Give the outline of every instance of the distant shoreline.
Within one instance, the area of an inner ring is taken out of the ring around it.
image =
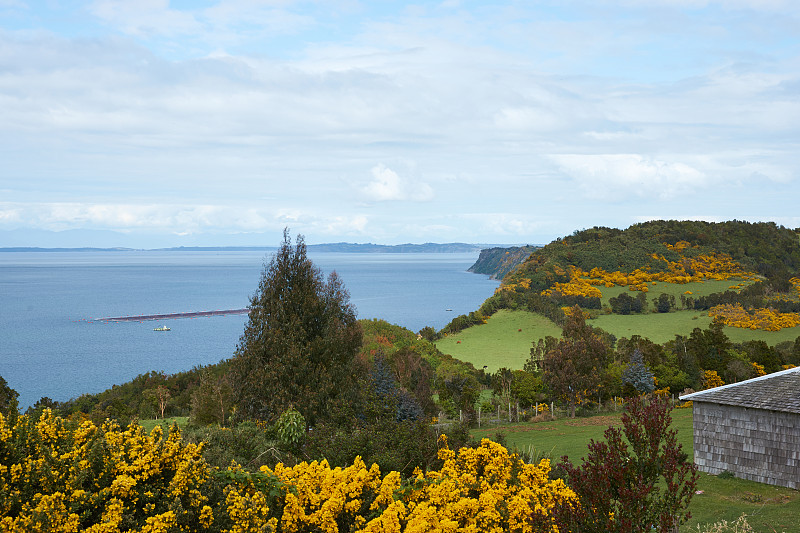
[[[388,245],[347,243],[330,243],[326,244],[307,245],[308,252],[365,253],[477,253],[486,248],[501,247],[510,247],[515,245],[478,244],[458,243],[436,243]],[[106,248],[84,247],[0,247],[0,252],[144,252],[162,251],[177,252],[251,251],[264,252],[278,251],[278,247],[236,246],[206,247],[205,246],[187,247],[176,247],[148,249],[117,247]]]

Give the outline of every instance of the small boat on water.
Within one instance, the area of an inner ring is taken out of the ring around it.
[[[170,328],[166,326],[161,326],[153,329],[153,331],[170,331]]]

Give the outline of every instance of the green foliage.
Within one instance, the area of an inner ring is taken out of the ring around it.
[[[373,394],[372,408],[367,410],[371,418],[378,417],[384,417],[393,418],[398,422],[409,420],[420,420],[424,418],[423,410],[417,400],[405,389],[401,387],[391,366],[382,358],[377,358],[373,363],[371,374],[371,386]],[[426,387],[427,401],[433,405],[429,387]]]
[[[673,393],[678,394],[692,385],[688,373],[683,370],[679,365],[678,355],[669,352],[663,363],[658,364],[653,367],[653,371],[658,383],[658,388],[668,388]]]
[[[381,358],[389,365],[401,391],[412,396],[426,415],[433,416],[436,412],[436,407],[432,399],[434,383],[443,383],[445,379],[454,374],[464,375],[477,372],[472,365],[456,359],[450,355],[442,354],[433,343],[403,327],[391,324],[383,320],[360,320],[363,331],[363,340],[359,355],[360,360],[373,361]]]
[[[274,474],[270,472],[251,472],[243,469],[229,468],[224,469],[214,469],[210,471],[211,475],[219,482],[223,485],[234,485],[258,491],[264,494],[270,502],[276,501],[282,496],[288,493],[297,494],[297,488],[291,485],[284,483]]]
[[[291,463],[294,456],[281,449],[279,438],[274,427],[264,426],[260,427],[254,423],[247,421],[228,428],[223,428],[216,426],[207,426],[199,427],[190,425],[183,430],[183,438],[185,442],[196,443],[203,442],[203,457],[210,466],[225,469],[235,462],[250,471],[256,471],[262,465],[274,466],[278,462]]]
[[[569,404],[572,418],[574,417],[577,404],[592,396],[601,382],[603,371],[608,363],[610,348],[593,328],[587,325],[580,309],[576,307],[572,311],[563,330],[562,337],[554,348],[545,355],[543,378],[548,389],[554,397]]]
[[[630,362],[622,374],[621,379],[624,386],[629,386],[639,394],[646,394],[651,393],[655,389],[653,377],[653,373],[649,370],[644,362],[642,353],[636,348],[631,356]]]
[[[724,332],[724,325],[718,321],[713,321],[708,329],[695,328],[690,335],[686,343],[686,348],[688,351],[688,356],[695,358],[696,366],[704,370],[713,370],[719,372],[723,372],[730,358],[729,349],[732,348],[732,344]]]
[[[190,370],[174,374],[168,374],[153,371],[139,375],[130,381],[96,394],[85,394],[65,402],[57,402],[52,406],[61,416],[80,415],[87,415],[96,423],[100,423],[107,418],[113,418],[125,424],[136,418],[144,419],[159,416],[158,401],[154,402],[154,395],[145,391],[156,391],[160,386],[170,392],[165,408],[164,416],[189,416],[191,412],[191,398],[200,381],[201,374],[208,368],[214,367],[214,373],[221,374],[227,370],[227,363],[223,361],[218,364],[207,367],[197,366]]]
[[[800,245],[796,233],[773,223],[752,224],[739,221],[712,223],[696,221],[652,221],[630,227],[625,230],[597,227],[576,232],[572,235],[555,241],[534,252],[517,268],[507,274],[503,281],[505,287],[513,287],[513,291],[502,290],[492,298],[494,307],[513,309],[526,304],[528,309],[541,313],[558,324],[563,323],[556,310],[559,305],[578,303],[585,308],[594,308],[594,302],[560,302],[551,298],[542,298],[540,293],[558,282],[568,282],[568,266],[576,266],[586,271],[596,267],[609,271],[631,272],[638,269],[660,272],[667,268],[666,263],[655,256],[661,256],[672,262],[680,259],[678,252],[665,248],[664,243],[674,244],[680,241],[688,241],[692,246],[683,250],[683,254],[690,257],[712,252],[729,254],[746,269],[756,271],[766,277],[769,290],[785,293],[790,291],[789,278],[800,270]],[[800,301],[781,299],[774,304],[783,312],[800,308]],[[623,313],[640,312],[631,309],[627,297],[617,304]],[[675,307],[674,301],[656,301],[659,312]],[[698,302],[682,295],[684,305],[708,305],[710,301]],[[738,299],[737,293],[732,292],[729,298]],[[744,293],[741,298],[752,298]]]
[[[519,401],[521,407],[527,408],[543,400],[544,396],[543,391],[543,381],[541,377],[533,373],[522,370],[517,370],[513,372],[513,380],[511,384],[511,396]]]
[[[355,423],[349,427],[338,427],[328,424],[316,425],[313,431],[309,432],[305,441],[303,452],[307,457],[325,458],[332,467],[351,465],[356,456],[360,456],[366,464],[377,463],[384,472],[395,470],[401,473],[403,477],[410,477],[418,466],[423,471],[441,466],[437,456],[439,435],[426,421],[406,421],[398,423],[385,418],[368,423]],[[470,437],[467,425],[455,424],[444,432],[448,437],[448,446],[454,449],[475,444]]]
[[[478,311],[476,312],[471,312],[468,314],[460,315],[454,318],[440,331],[439,335],[450,335],[479,324],[484,324],[489,317]]]
[[[304,436],[306,431],[306,423],[302,414],[290,406],[287,410],[282,413],[276,422],[276,428],[278,437],[282,445],[289,447],[296,447],[300,442]]]
[[[0,376],[0,414],[10,419],[12,422],[15,421],[18,414],[18,395],[17,391],[11,388],[5,379]]]
[[[274,421],[290,404],[302,413],[310,425],[332,418],[338,406],[350,403],[356,393],[356,375],[353,371],[354,358],[361,344],[361,331],[347,292],[335,272],[325,281],[320,270],[308,258],[302,236],[298,236],[295,247],[285,230],[283,244],[262,273],[257,292],[251,299],[249,319],[234,356],[231,362],[231,382],[240,416]]]
[[[655,302],[656,311],[659,313],[666,313],[672,310],[675,306],[675,296],[664,293],[661,293],[658,297]]]
[[[439,388],[439,396],[440,402],[452,401],[454,405],[453,415],[456,409],[460,410],[469,419],[474,418],[476,403],[480,395],[481,387],[475,376],[471,375],[454,375],[444,381],[444,386]]]
[[[580,466],[576,466],[565,456],[559,466],[566,474],[566,483],[578,494],[579,503],[569,502],[556,510],[556,522],[562,530],[579,532],[668,533],[692,516],[686,510],[693,496],[698,478],[697,469],[677,441],[676,431],[671,428],[670,408],[666,399],[654,398],[648,401],[638,397],[629,401],[622,417],[623,429],[611,426],[604,432],[605,442],[590,441],[587,457]]]
[[[646,298],[645,294],[640,292],[636,297],[631,297],[628,293],[623,293],[616,297],[609,298],[609,303],[613,313],[623,315],[628,315],[632,313],[640,313],[647,311],[646,306]]]
[[[196,425],[203,425],[215,423],[223,427],[225,426],[233,407],[232,389],[228,375],[221,373],[219,367],[208,367],[201,372],[199,385],[192,394],[192,408],[191,415],[192,423]]]

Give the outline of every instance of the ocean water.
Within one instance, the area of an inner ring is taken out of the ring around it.
[[[184,251],[129,251],[121,252],[0,252],[0,374],[18,393],[22,410],[44,396],[60,401],[100,391],[152,370],[173,373],[231,357],[247,320],[246,314],[138,322],[105,323],[93,320],[102,317],[245,308],[258,285],[259,278],[269,254],[252,251],[196,252]],[[428,325],[440,329],[455,316],[476,310],[500,283],[485,276],[466,272],[479,254],[400,254],[308,253],[312,260],[326,274],[335,269],[342,279],[360,318],[380,318],[416,331]],[[164,325],[171,329],[167,332],[155,332],[152,328]]]

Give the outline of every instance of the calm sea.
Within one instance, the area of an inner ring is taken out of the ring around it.
[[[122,252],[0,252],[0,374],[18,393],[22,410],[43,396],[62,401],[84,394],[98,392],[151,370],[172,373],[230,358],[246,323],[246,314],[151,322],[103,323],[91,321],[99,317],[245,308],[256,288],[268,254],[250,251],[199,252],[179,251],[128,251]],[[440,329],[455,316],[476,310],[500,283],[484,276],[465,272],[479,254],[399,254],[309,253],[314,263],[326,273],[336,270],[349,291],[360,318],[380,318],[416,331],[428,325]],[[170,332],[154,332],[154,326],[169,326]]]

